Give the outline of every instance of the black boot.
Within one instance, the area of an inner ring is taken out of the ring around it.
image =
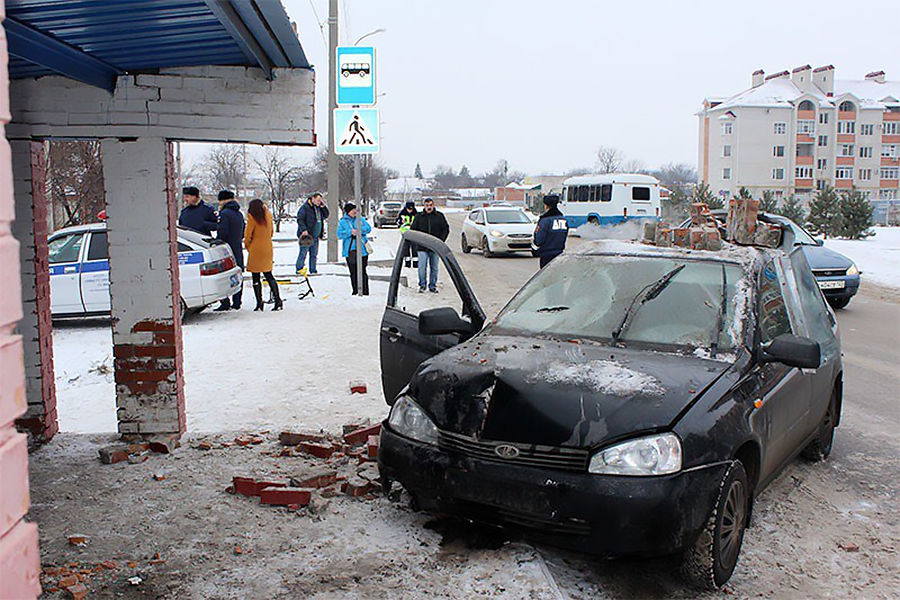
[[[252,285],[256,299],[256,306],[253,311],[263,311],[264,307],[263,299],[262,294],[262,285],[261,281],[254,281]]]
[[[218,307],[213,312],[219,312],[231,310],[231,304],[229,299],[223,299]]]
[[[283,310],[283,304],[282,300],[280,296],[280,292],[277,283],[272,282],[275,284],[270,286],[270,290],[272,294],[274,302],[274,305],[272,309],[274,311]]]

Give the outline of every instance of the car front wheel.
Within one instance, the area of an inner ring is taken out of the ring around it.
[[[725,584],[731,576],[735,568],[742,544],[749,508],[750,493],[748,480],[743,464],[735,459],[727,470],[720,485],[719,494],[713,511],[695,543],[686,549],[682,558],[681,571],[686,580],[700,589],[714,590]]]
[[[482,247],[483,257],[490,258],[494,256],[494,254],[491,250],[487,237],[484,237],[482,243]]]
[[[468,245],[466,237],[464,233],[462,234],[461,235],[461,249],[464,254],[466,254],[470,253],[472,248]]]
[[[829,298],[826,297],[826,299],[833,309],[838,310],[845,308],[849,304],[851,297]]]

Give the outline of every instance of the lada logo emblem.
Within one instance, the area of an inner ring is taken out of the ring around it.
[[[497,455],[502,458],[507,459],[512,459],[518,457],[520,453],[518,449],[514,446],[506,444],[496,446],[494,450]]]

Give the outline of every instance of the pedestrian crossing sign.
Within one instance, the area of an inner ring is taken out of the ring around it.
[[[334,112],[334,129],[335,133],[334,152],[339,155],[364,154],[373,154],[378,153],[380,144],[378,108],[336,108]]]

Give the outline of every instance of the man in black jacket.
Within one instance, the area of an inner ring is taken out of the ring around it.
[[[424,210],[416,216],[410,228],[412,230],[419,231],[436,237],[442,241],[446,241],[450,231],[448,222],[443,214],[436,210],[433,199],[427,197],[424,202]],[[418,263],[419,293],[424,292],[426,288],[433,293],[437,293],[437,282],[439,258],[437,254],[423,248],[418,248]],[[428,272],[430,267],[430,277]]]
[[[218,221],[215,211],[201,200],[199,191],[197,187],[190,186],[183,188],[183,198],[185,205],[180,214],[178,224],[183,227],[191,229],[207,236],[211,235],[212,231],[216,230]]]
[[[231,249],[237,264],[243,271],[244,268],[244,258],[242,246],[245,223],[244,218],[240,211],[240,206],[234,198],[234,193],[228,190],[221,190],[218,195],[218,200],[220,208],[217,238],[227,243]],[[225,297],[214,311],[226,311],[230,309],[240,310],[242,302],[242,289],[240,289],[229,299]]]
[[[303,267],[307,256],[309,254],[309,275],[317,275],[317,257],[319,242],[324,236],[324,224],[329,216],[329,212],[322,195],[314,192],[299,209],[297,215],[297,235],[299,243],[299,252],[295,267],[298,274]]]
[[[542,201],[546,209],[541,216],[536,227],[534,237],[534,244],[537,248],[537,254],[540,258],[540,269],[564,251],[568,232],[567,220],[563,214],[558,208],[559,197],[555,195],[546,195]]]

